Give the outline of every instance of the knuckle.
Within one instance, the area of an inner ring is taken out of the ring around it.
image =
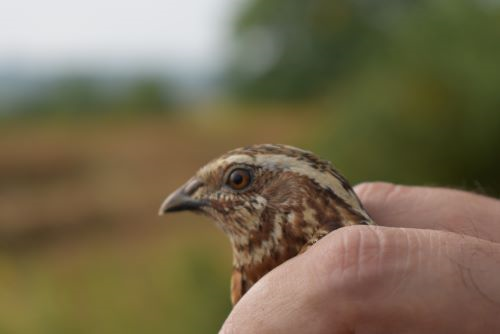
[[[367,294],[376,293],[388,280],[392,280],[399,257],[407,249],[407,238],[404,231],[376,226],[353,226],[340,229],[337,233],[333,233],[331,242],[323,260],[318,263],[325,279],[330,287],[342,294],[346,294],[351,298],[357,297],[365,298]]]
[[[349,281],[358,281],[363,280],[364,276],[375,269],[378,258],[382,252],[382,246],[381,235],[377,232],[377,228],[372,228],[370,227],[365,229],[357,228],[347,230],[342,235],[341,263],[337,263],[337,267],[343,277],[348,278]]]
[[[374,216],[375,220],[385,210],[394,206],[394,203],[409,196],[414,188],[412,187],[383,182],[369,182],[367,183],[362,183],[354,187],[354,189],[361,201],[369,213]]]
[[[398,185],[386,182],[364,182],[355,186],[354,189],[361,200],[368,200],[374,196],[378,197],[385,194],[391,193]]]

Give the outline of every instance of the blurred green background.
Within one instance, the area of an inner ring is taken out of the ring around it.
[[[89,1],[76,11],[55,0],[24,11],[12,4],[2,11],[0,74],[0,333],[214,333],[230,311],[229,294],[231,255],[227,239],[207,219],[187,214],[156,217],[157,209],[166,195],[186,180],[205,162],[229,149],[253,143],[276,142],[305,147],[332,161],[354,183],[371,180],[456,187],[498,196],[500,190],[500,1],[327,0],[244,0],[240,1],[212,0],[203,4],[148,1],[103,2],[108,6]]]

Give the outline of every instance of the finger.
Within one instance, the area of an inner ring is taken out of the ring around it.
[[[473,333],[500,332],[500,290],[496,278],[500,273],[500,245],[470,237],[464,237],[448,232],[378,227],[363,227],[355,226],[340,229],[328,235],[305,253],[283,264],[259,281],[236,305],[223,327],[222,333],[424,333]]]
[[[420,187],[412,187],[376,182],[374,183],[363,183],[354,188],[370,215],[379,225],[399,227],[408,227],[426,229],[436,229],[450,231],[496,242],[500,242],[500,200],[458,190],[440,188]]]

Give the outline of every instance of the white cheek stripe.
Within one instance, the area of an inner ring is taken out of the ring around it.
[[[217,160],[203,168],[207,170],[207,171],[222,165],[227,165],[235,163],[244,164],[253,164],[261,166],[265,169],[281,169],[293,172],[311,178],[320,185],[331,190],[344,201],[359,212],[365,216],[364,210],[361,207],[354,193],[349,192],[345,190],[340,180],[330,173],[324,173],[320,172],[303,161],[300,161],[293,157],[283,155],[269,154],[258,155],[253,157],[245,154],[241,154],[239,155],[232,155],[224,159]]]

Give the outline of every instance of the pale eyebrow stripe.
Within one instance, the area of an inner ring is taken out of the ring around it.
[[[316,169],[309,164],[299,160],[295,157],[288,156],[280,154],[261,154],[253,156],[245,154],[235,154],[216,161],[214,162],[215,166],[211,164],[210,168],[238,163],[241,164],[257,165],[268,169],[279,168],[285,170],[294,172],[298,174],[312,179],[319,185],[332,191],[340,198],[358,212],[365,216],[365,212],[355,194],[344,188],[344,184],[334,175],[339,173],[332,167],[334,174],[321,172]]]

